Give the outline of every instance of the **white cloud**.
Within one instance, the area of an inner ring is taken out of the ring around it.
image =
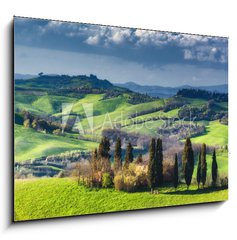
[[[186,34],[181,34],[169,32],[154,31],[148,30],[123,28],[117,27],[112,27],[96,25],[92,25],[62,22],[58,21],[49,21],[46,25],[38,27],[39,36],[46,34],[49,30],[66,36],[70,38],[77,38],[90,45],[96,45],[101,44],[101,46],[108,47],[113,44],[120,45],[128,42],[133,43],[135,47],[141,48],[145,46],[152,46],[156,48],[163,48],[172,46],[179,47],[184,52],[183,56],[185,60],[190,60],[205,61],[225,63],[227,62],[227,39],[223,38]]]
[[[220,47],[222,46],[217,47],[207,46],[198,46],[188,49],[184,49],[184,59],[187,60],[193,60],[204,61],[215,62],[226,63],[227,61],[227,52],[226,48]]]
[[[130,37],[131,33],[132,33],[130,29],[113,28],[111,28],[111,29],[108,33],[108,35],[107,33],[108,39],[106,39],[110,42],[112,42],[116,44],[118,44],[122,43],[127,39]]]
[[[193,55],[191,50],[187,49],[185,49],[184,52],[184,59],[188,60],[193,59]]]
[[[90,45],[95,45],[99,43],[100,37],[99,35],[94,35],[96,36],[90,36],[90,37],[86,39],[86,43]]]

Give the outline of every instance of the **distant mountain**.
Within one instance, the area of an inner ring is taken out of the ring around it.
[[[15,73],[14,75],[14,79],[29,79],[34,78],[37,76],[35,75],[27,74],[23,74]]]
[[[181,89],[188,89],[190,88],[195,89],[199,89],[214,92],[224,93],[228,93],[228,84],[209,86],[201,86],[195,87],[187,85],[185,85],[177,87],[165,87],[153,85],[154,86],[148,85],[140,85],[133,82],[128,82],[122,84],[118,83],[114,84],[114,85],[132,90],[132,91],[144,94],[148,94],[148,95],[153,97],[168,98],[173,96],[177,94],[177,92]]]

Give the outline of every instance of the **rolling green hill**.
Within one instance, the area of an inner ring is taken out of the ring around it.
[[[206,132],[201,136],[199,136],[192,138],[192,142],[195,143],[205,143],[208,145],[215,146],[224,146],[228,144],[228,126],[223,124],[219,123],[219,121],[210,121],[206,126]]]
[[[29,128],[25,128],[22,126],[15,124],[14,128],[15,140],[15,161],[19,162],[31,159],[39,158],[40,157],[49,155],[56,154],[72,150],[78,150],[87,151],[96,147],[97,143],[86,141],[73,139],[71,138],[49,134],[41,133]]]
[[[83,127],[85,137],[92,141],[77,140],[78,132],[70,133],[66,133],[66,137],[47,134],[24,128],[23,126],[15,125],[16,140],[16,160],[20,161],[50,154],[55,154],[70,150],[80,149],[87,150],[93,148],[96,144],[93,139],[99,139],[102,135],[103,130],[117,128],[129,134],[138,134],[149,137],[157,137],[157,130],[164,127],[164,123],[170,119],[173,121],[173,125],[182,123],[179,114],[184,105],[189,108],[199,112],[205,109],[206,115],[211,114],[226,114],[228,110],[228,106],[227,102],[215,102],[211,104],[205,98],[187,97],[190,91],[184,90],[185,96],[180,95],[172,97],[168,99],[159,99],[148,97],[143,94],[137,94],[127,89],[115,86],[106,80],[101,80],[93,75],[87,76],[83,75],[77,76],[48,76],[45,75],[26,80],[16,80],[15,103],[15,108],[17,112],[28,111],[36,117],[40,116],[55,117],[60,121],[62,116],[62,105],[65,103],[72,103],[72,109],[67,108],[71,115],[68,119],[74,119],[79,116],[81,126]],[[219,120],[206,120],[204,121],[196,121],[197,125],[205,125],[205,131],[197,136],[191,138],[193,143],[205,143],[212,146],[223,146],[228,144],[228,126],[220,123]],[[85,108],[88,103],[93,105],[93,117],[86,118]],[[183,122],[188,125],[188,119]],[[93,119],[93,129],[90,124]],[[209,98],[210,94],[206,93]]]

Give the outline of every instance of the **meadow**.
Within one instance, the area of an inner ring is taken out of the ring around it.
[[[88,151],[88,149],[96,148],[98,144],[93,142],[74,139],[61,136],[58,136],[35,131],[35,130],[29,128],[25,128],[22,126],[15,124],[15,131],[14,129],[15,137],[15,161],[20,162],[24,161],[54,154],[58,154],[63,152],[75,150]]]
[[[198,190],[196,185],[191,186],[189,191],[186,190],[186,186],[180,185],[176,192],[173,187],[169,187],[161,188],[159,194],[152,194],[148,191],[131,193],[123,192],[112,189],[90,189],[83,186],[78,186],[77,180],[69,179],[52,178],[50,179],[16,180],[15,181],[15,197],[14,201],[15,209],[14,221],[18,221],[39,219],[90,214],[132,210],[152,208],[172,206],[183,205],[198,203],[222,201],[227,200],[228,196],[228,190],[223,190],[213,191],[210,189],[202,189]]]

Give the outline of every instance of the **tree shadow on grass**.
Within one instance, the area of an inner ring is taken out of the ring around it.
[[[205,188],[203,189],[199,189],[183,190],[179,190],[175,191],[175,190],[171,192],[162,192],[162,194],[173,195],[197,195],[210,193],[217,192],[228,188]]]

